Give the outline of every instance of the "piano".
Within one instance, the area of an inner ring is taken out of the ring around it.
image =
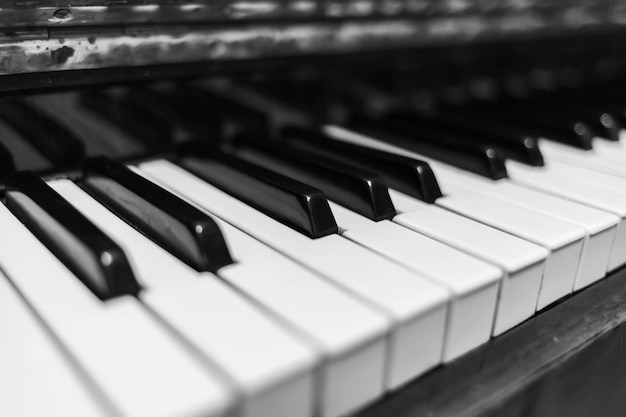
[[[265,0],[247,1],[126,0],[36,1],[8,0],[0,7],[0,415],[15,417],[329,417],[622,416],[626,413],[624,345],[626,310],[626,114],[625,10],[621,1],[501,0]]]

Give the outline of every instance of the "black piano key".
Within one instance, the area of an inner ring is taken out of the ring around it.
[[[181,89],[176,86],[157,90],[148,88],[130,88],[121,100],[131,107],[141,107],[143,111],[167,122],[170,126],[170,130],[176,142],[182,142],[197,138],[216,138],[220,136],[221,126],[222,121],[217,112],[209,111],[201,96],[186,88]]]
[[[5,166],[14,168],[6,171],[4,167],[0,170],[7,172],[15,170],[20,171],[40,171],[52,168],[51,162],[45,158],[42,154],[27,141],[14,129],[0,120],[0,145],[8,151],[11,158],[11,163]]]
[[[77,164],[85,158],[85,149],[83,143],[68,130],[31,106],[18,99],[0,100],[0,118],[14,129],[35,148],[56,166],[65,166]]]
[[[104,300],[127,294],[136,295],[140,289],[127,258],[119,246],[37,176],[29,172],[25,171],[8,175],[6,182],[6,204],[13,214],[73,272],[95,295]]]
[[[335,140],[329,138],[322,132],[294,127],[283,129],[282,133],[284,146],[292,147],[300,152],[305,153],[325,161],[334,161],[355,166],[362,169],[373,172],[382,177],[389,186],[401,192],[428,203],[433,203],[437,198],[442,197],[442,193],[435,176],[428,163],[419,160]]]
[[[599,86],[597,87],[588,88],[582,91],[586,93],[591,89],[594,93],[599,95],[603,99],[613,101],[620,105],[624,105],[626,102],[626,90],[624,87],[610,86]]]
[[[571,100],[561,99],[550,93],[530,96],[521,100],[515,100],[504,105],[509,105],[514,109],[525,112],[527,111],[538,112],[545,115],[557,114],[568,119],[573,123],[580,121],[589,125],[594,131],[597,136],[611,140],[618,140],[619,132],[621,128],[616,116],[607,110],[595,109],[585,104],[577,103]]]
[[[208,119],[217,119],[217,125],[219,128],[219,135],[222,140],[229,140],[241,134],[249,134],[267,132],[270,130],[272,123],[271,117],[268,113],[258,110],[252,106],[246,104],[244,98],[235,98],[227,96],[226,93],[220,93],[209,90],[205,88],[201,85],[197,86],[191,85],[181,85],[176,89],[175,96],[181,101],[186,102],[202,111],[200,117],[205,121]]]
[[[367,111],[369,102],[358,97],[346,88],[346,84],[342,80],[331,77],[319,79],[319,78],[304,77],[300,79],[283,80],[279,78],[267,79],[260,81],[245,83],[246,87],[279,103],[284,107],[306,113],[307,118],[318,122],[331,121],[336,122],[345,120],[349,114],[356,112],[362,113]]]
[[[15,171],[15,164],[14,160],[13,155],[5,145],[0,142],[0,174],[4,174]]]
[[[464,140],[470,142],[493,146],[503,157],[513,159],[532,166],[543,166],[544,161],[536,138],[511,126],[486,118],[477,118],[460,115],[449,111],[429,116],[413,113],[397,111],[387,114],[386,118],[393,120],[398,120],[421,124],[428,127],[437,129]]]
[[[208,215],[165,190],[135,173],[123,164],[101,157],[86,160],[81,186],[96,199],[143,234],[195,269],[201,271],[216,271],[222,267],[233,263],[227,244],[216,222]]]
[[[183,156],[179,162],[186,169],[210,183],[278,221],[312,238],[318,238],[338,232],[338,228],[325,196],[315,188],[248,162],[209,148],[205,145],[196,142],[184,144],[179,150]]]
[[[381,177],[371,171],[367,171],[335,161],[330,161],[315,157],[304,152],[298,152],[283,146],[269,145],[239,144],[231,151],[236,155],[253,163],[319,189],[330,199],[358,213],[375,221],[393,218],[396,213],[388,191],[387,185]]]
[[[495,180],[508,177],[503,159],[493,146],[476,144],[468,141],[464,141],[446,133],[417,124],[398,121],[364,119],[354,119],[348,128],[366,135],[394,145],[446,163],[457,167]]]
[[[553,93],[553,94],[561,100],[565,100],[573,102],[579,105],[583,105],[592,107],[598,110],[609,112],[617,119],[621,126],[626,125],[626,99],[620,99],[617,97],[603,94],[591,88],[590,89],[563,88]]]
[[[171,124],[164,119],[157,116],[154,112],[147,108],[125,99],[126,91],[91,90],[81,93],[80,102],[83,107],[95,115],[105,119],[143,144],[149,152],[158,152],[164,150],[172,143],[175,133]]]
[[[114,158],[126,158],[141,155],[142,147],[139,143],[124,132],[114,126],[106,120],[101,118],[86,110],[78,101],[80,93],[74,92],[69,93],[62,93],[44,94],[25,98],[26,102],[73,133],[75,137],[81,141],[85,148],[86,157],[105,155]]]
[[[468,117],[473,117],[479,119],[492,119],[534,136],[551,140],[575,147],[587,150],[592,149],[592,140],[594,136],[594,131],[589,125],[583,122],[573,122],[554,114],[547,115],[528,110],[524,111],[516,110],[501,106],[489,105],[483,102],[472,102],[463,106],[450,106],[451,109]]]

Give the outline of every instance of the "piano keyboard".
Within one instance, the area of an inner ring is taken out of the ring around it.
[[[454,366],[454,362],[573,294],[603,279],[626,262],[626,149],[625,145],[626,95],[570,90],[490,103],[478,101],[464,107],[444,103],[438,113],[422,113],[380,86],[367,87],[389,102],[376,112],[363,111],[370,96],[351,95],[351,88],[317,96],[312,88],[290,91],[288,83],[272,92],[257,81],[235,85],[215,83],[121,88],[2,99],[0,103],[0,170],[4,171],[0,247],[0,385],[4,394],[0,407],[2,416],[245,417],[335,417],[353,414],[440,366]]]

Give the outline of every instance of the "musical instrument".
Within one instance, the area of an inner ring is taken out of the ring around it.
[[[2,191],[0,210],[0,415],[167,417],[226,416],[261,417],[571,415],[624,415],[626,371],[621,356],[625,316],[623,279],[626,260],[626,179],[623,8],[622,2],[357,0],[353,1],[270,0],[261,2],[85,1],[74,4],[15,1],[0,9],[0,163]]]

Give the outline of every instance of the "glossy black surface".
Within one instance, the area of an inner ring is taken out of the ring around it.
[[[618,140],[619,131],[621,126],[616,115],[605,109],[598,109],[585,103],[581,103],[551,94],[534,94],[530,96],[520,100],[507,101],[505,105],[509,105],[513,108],[523,112],[532,111],[538,111],[547,115],[555,115],[566,118],[572,123],[581,122],[588,124],[594,131],[597,136],[611,140]]]
[[[227,155],[198,143],[187,143],[180,150],[183,156],[179,162],[185,168],[215,186],[280,222],[312,238],[317,238],[338,232],[338,228],[325,196],[315,188],[230,155]]]
[[[580,105],[589,106],[598,110],[611,113],[623,127],[626,122],[626,99],[613,96],[596,91],[592,89],[562,88],[549,94],[556,96],[561,100],[566,100]]]
[[[432,128],[438,129],[461,140],[471,143],[493,146],[503,157],[513,159],[532,166],[543,166],[544,162],[536,138],[515,128],[490,119],[472,117],[451,111],[446,111],[428,116],[413,112],[398,112],[387,113],[386,117],[391,120],[397,120],[420,124]]]
[[[417,153],[426,157],[432,158],[491,179],[507,178],[506,168],[502,157],[493,146],[476,144],[462,140],[445,132],[416,123],[402,121],[381,119],[375,120],[360,118],[353,121],[348,128],[377,139]]]
[[[598,102],[604,105],[609,104],[612,106],[613,111],[620,112],[621,121],[626,123],[626,116],[622,111],[626,105],[626,89],[624,86],[614,85],[609,85],[607,86],[600,86],[596,88],[593,88],[592,92]],[[590,93],[588,88],[582,89],[574,89],[576,94],[582,94],[586,95]]]
[[[279,103],[284,107],[305,113],[309,120],[321,123],[330,121],[342,123],[349,114],[362,113],[367,110],[369,103],[341,82],[345,80],[335,79],[332,75],[328,77],[300,77],[296,80],[285,81],[279,78],[271,78],[256,82],[245,83],[246,88],[251,89]]]
[[[307,129],[291,127],[282,131],[283,141],[281,145],[288,146],[323,160],[345,163],[365,170],[374,172],[383,178],[389,187],[426,202],[432,203],[438,198],[442,196],[436,177],[428,164],[422,161],[343,142],[331,139],[321,132]]]
[[[8,175],[6,182],[5,204],[17,218],[89,288],[100,298],[104,300],[127,294],[136,295],[140,289],[126,256],[120,247],[36,175],[27,171]]]
[[[0,142],[0,174],[8,173],[15,170],[15,163],[13,155],[9,149]]]
[[[176,86],[170,86],[170,88],[154,89],[137,87],[129,89],[122,99],[130,107],[140,107],[143,112],[161,120],[169,125],[168,129],[171,133],[173,142],[183,142],[194,138],[213,139],[220,135],[220,117],[218,113],[207,109],[201,95],[193,93],[193,90],[181,89]]]
[[[375,173],[338,162],[319,158],[304,152],[300,152],[278,145],[266,145],[240,144],[231,151],[238,156],[251,162],[309,185],[320,190],[331,200],[375,221],[394,218],[396,212],[388,192],[387,186],[383,179]]]
[[[194,116],[199,115],[200,117],[196,123],[205,123],[211,121],[218,128],[220,140],[228,140],[242,133],[250,134],[269,131],[271,122],[270,117],[262,111],[259,111],[252,106],[245,103],[245,99],[232,97],[216,92],[202,86],[191,85],[179,85],[174,92],[168,94],[168,98],[172,97],[175,101],[188,103],[189,107],[195,107],[187,113]]]
[[[555,141],[587,150],[592,149],[592,140],[595,134],[593,128],[587,123],[580,121],[574,122],[570,119],[564,118],[562,114],[547,113],[528,107],[522,110],[499,105],[494,103],[481,101],[472,103],[457,109],[468,115],[479,118],[494,119],[512,126],[531,135]]]
[[[216,271],[220,268],[233,262],[226,242],[217,224],[211,217],[160,187],[140,176],[122,164],[105,158],[94,158],[86,161],[81,186],[104,205],[142,233],[195,269],[201,271]]]
[[[51,162],[58,166],[65,166],[77,164],[85,157],[85,151],[83,143],[68,130],[23,101],[18,99],[2,99],[0,103],[0,119],[12,127],[35,148]]]
[[[171,124],[157,115],[149,109],[125,98],[127,90],[90,90],[82,93],[80,97],[80,101],[83,107],[97,116],[105,119],[124,131],[143,144],[149,152],[158,152],[166,149],[169,144],[173,143],[175,133]]]

